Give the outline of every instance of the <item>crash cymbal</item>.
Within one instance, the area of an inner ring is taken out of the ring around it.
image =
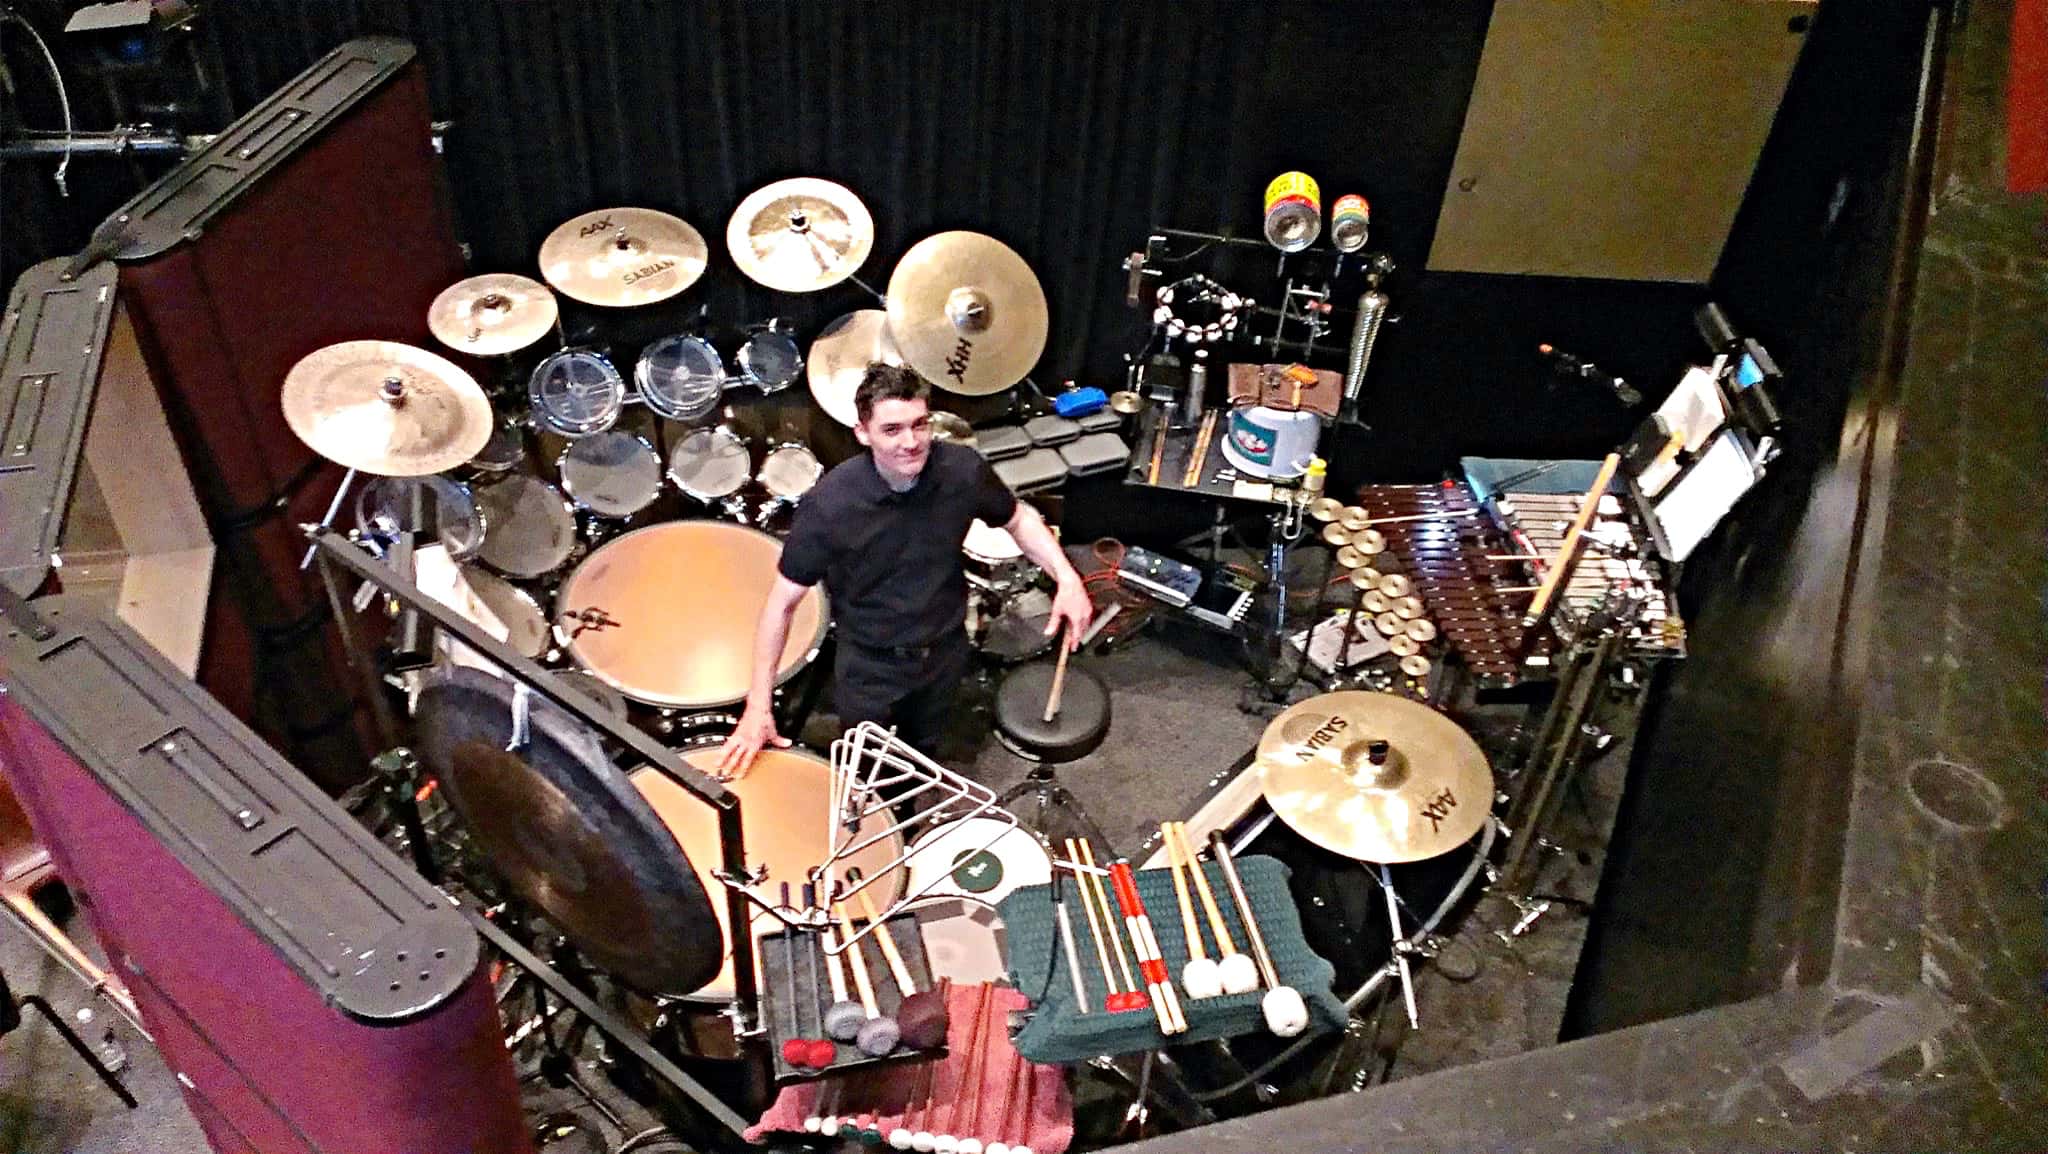
[[[1367,555],[1377,555],[1385,551],[1386,543],[1383,535],[1378,529],[1365,528],[1352,531],[1352,543]]]
[[[1400,574],[1388,574],[1383,576],[1379,584],[1379,590],[1391,598],[1397,598],[1409,595],[1412,591],[1412,585],[1408,578]]]
[[[1370,515],[1362,508],[1355,506],[1347,506],[1342,509],[1339,516],[1339,522],[1348,531],[1353,532],[1367,528],[1370,520]]]
[[[1411,594],[1397,598],[1392,603],[1392,609],[1399,616],[1408,621],[1422,617],[1425,609],[1421,599]]]
[[[1486,822],[1494,785],[1488,762],[1476,743],[1458,725],[1426,705],[1389,694],[1345,691],[1320,695],[1289,708],[1267,727],[1256,754],[1263,794],[1277,815],[1306,839],[1336,853],[1371,862],[1395,863],[1433,858],[1465,842]]]
[[[1361,553],[1354,545],[1347,544],[1338,549],[1336,559],[1339,566],[1348,570],[1360,569],[1368,566],[1369,561],[1365,554]]]
[[[1375,626],[1382,635],[1390,638],[1405,635],[1405,621],[1392,611],[1388,610],[1377,614],[1374,620]]]
[[[778,291],[798,293],[815,291],[839,283],[857,272],[872,251],[874,231],[873,217],[856,195],[842,185],[818,178],[800,177],[774,182],[750,194],[736,208],[728,224],[726,238],[730,254],[741,271],[756,282]]]
[[[540,247],[539,264],[546,282],[558,291],[587,304],[612,307],[631,307],[666,300],[684,291],[700,278],[707,264],[708,246],[698,230],[678,217],[650,209],[622,207],[590,211],[568,220],[551,232]]]
[[[1408,636],[1405,632],[1389,637],[1388,647],[1390,652],[1402,657],[1414,655],[1420,653],[1420,644],[1418,640]]]
[[[887,333],[886,313],[877,309],[863,309],[841,316],[825,328],[812,343],[805,365],[811,392],[823,410],[841,424],[851,427],[858,421],[854,395],[870,364],[877,362],[899,365],[903,363]]]
[[[429,327],[435,337],[454,350],[481,356],[503,355],[528,347],[555,328],[558,315],[557,300],[543,283],[515,274],[485,274],[461,280],[440,292],[429,307]]]
[[[1368,596],[1380,596],[1376,590],[1377,585],[1382,576],[1381,572],[1374,568],[1367,567],[1354,569],[1350,576],[1350,580],[1354,587],[1366,591]]]
[[[1428,659],[1418,654],[1403,657],[1400,663],[1400,667],[1403,673],[1411,677],[1419,678],[1427,675],[1430,670],[1431,665]]]
[[[1343,509],[1342,503],[1334,498],[1328,497],[1320,497],[1311,502],[1308,509],[1309,515],[1319,523],[1330,523],[1337,520]]]
[[[1439,634],[1436,626],[1429,619],[1415,619],[1407,622],[1404,631],[1407,636],[1417,642],[1426,642],[1435,638]]]
[[[1037,277],[1019,254],[991,236],[955,230],[924,238],[903,255],[891,276],[886,295],[889,332],[906,363],[939,387],[964,395],[988,395],[1006,389],[1028,374],[1043,352],[1048,330],[1048,304]]]
[[[1325,543],[1340,547],[1349,546],[1349,532],[1343,528],[1341,524],[1331,523],[1324,526],[1320,535]]]
[[[440,472],[473,458],[491,437],[495,418],[485,393],[464,370],[434,353],[398,342],[350,341],[323,347],[301,359],[288,373],[279,394],[282,408],[292,431],[319,455],[345,467],[383,476],[418,476]]]

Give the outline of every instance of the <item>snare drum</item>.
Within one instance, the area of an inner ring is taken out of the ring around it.
[[[536,421],[565,437],[582,437],[608,429],[617,419],[623,405],[625,392],[623,379],[605,356],[590,349],[571,349],[553,354],[541,361],[529,378],[529,397]]]
[[[982,653],[1004,664],[1015,664],[1030,660],[1050,650],[1055,639],[1046,632],[1051,619],[1052,599],[1050,594],[1038,588],[1029,588],[1005,600],[1001,611],[990,623],[981,643]]]
[[[749,687],[755,626],[775,579],[782,544],[764,532],[720,521],[690,520],[661,523],[628,532],[597,548],[564,582],[556,602],[556,625],[577,664],[636,701],[696,711],[743,702]],[[828,606],[821,590],[813,587],[799,602],[777,668],[778,685],[808,666],[825,636]]]
[[[745,441],[730,429],[722,427],[695,430],[673,445],[669,458],[668,477],[683,494],[705,505],[716,505],[737,494],[748,482],[751,470],[751,459]]]
[[[724,785],[739,797],[748,867],[766,867],[768,885],[786,882],[798,887],[830,854],[828,815],[833,783],[828,762],[801,750],[764,748],[747,774]],[[690,996],[691,1000],[726,1001],[733,997],[732,945],[725,886],[714,876],[723,863],[716,811],[658,769],[647,767],[630,774],[630,779],[674,835],[708,895],[726,942],[726,961],[717,977]],[[880,909],[902,895],[901,871],[885,877],[903,849],[901,836],[891,832],[842,864],[879,879],[865,891]],[[682,754],[687,763],[707,773],[715,772],[719,750],[710,747]],[[885,808],[864,820],[854,837],[863,839],[885,830],[894,820]],[[783,929],[776,918],[755,910],[752,939]],[[755,960],[756,974],[763,973],[757,943]]]
[[[777,392],[793,384],[802,372],[803,361],[797,342],[788,334],[771,329],[754,334],[742,345],[736,357],[744,379],[766,393]]]
[[[1007,530],[990,526],[976,518],[970,525],[963,546],[963,552],[968,560],[967,570],[971,579],[975,579],[995,593],[1009,593],[1029,586],[1040,573],[1036,565],[1024,558],[1021,547]]]
[[[466,567],[462,577],[474,596],[506,630],[504,640],[507,646],[522,656],[533,659],[541,657],[547,651],[550,633],[545,613],[532,595],[493,574],[474,567]],[[490,630],[488,621],[478,620],[479,624]]]
[[[794,504],[813,488],[825,470],[808,447],[798,444],[785,444],[775,448],[766,455],[756,479],[771,496],[783,504]]]
[[[652,503],[660,493],[662,474],[659,455],[643,438],[616,428],[572,441],[556,462],[563,489],[578,507],[600,517],[622,519],[635,515]]]
[[[635,384],[648,408],[666,419],[688,423],[700,420],[717,408],[725,383],[725,364],[715,348],[699,336],[674,335],[647,345],[635,367]]]
[[[543,578],[556,572],[572,558],[577,544],[574,507],[555,487],[526,474],[512,474],[477,491],[476,498],[484,517],[485,535],[477,559],[503,575],[521,579]]]

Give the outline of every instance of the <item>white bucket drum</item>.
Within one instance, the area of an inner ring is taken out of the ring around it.
[[[1316,453],[1320,432],[1320,420],[1313,411],[1290,411],[1255,405],[1230,411],[1222,452],[1233,465],[1250,476],[1268,479],[1286,479],[1301,476]]]
[[[634,370],[636,386],[645,405],[662,418],[691,424],[713,413],[721,399],[725,382],[725,365],[718,351],[707,341],[697,336],[673,335],[646,346]]]
[[[536,421],[565,437],[583,437],[610,428],[617,419],[624,403],[625,389],[623,379],[607,358],[592,350],[576,349],[554,353],[540,362],[529,378],[529,398]]]
[[[571,559],[578,543],[573,505],[553,486],[528,475],[514,473],[475,492],[484,520],[485,536],[476,558],[500,574],[517,579],[538,579],[554,574]]]
[[[690,710],[718,709],[743,702],[749,688],[755,628],[776,576],[782,544],[759,530],[720,521],[689,520],[660,523],[625,533],[595,550],[563,583],[556,600],[555,626],[575,663],[631,698],[646,704]],[[775,673],[779,685],[814,660],[829,621],[823,590],[814,587],[799,602]]]
[[[999,594],[1009,593],[1029,586],[1039,574],[1037,566],[1024,557],[1021,547],[1007,530],[989,525],[979,519],[971,521],[962,549],[969,563],[967,569],[970,579]]]
[[[748,868],[767,868],[766,884],[790,883],[796,889],[829,856],[828,817],[832,784],[829,763],[807,752],[769,748],[762,751],[746,775],[723,784],[739,797]],[[716,811],[659,770],[649,767],[631,773],[630,779],[669,828],[705,888],[727,944],[727,961],[716,978],[689,996],[691,1001],[725,1002],[733,996],[732,947],[725,887],[714,874],[723,864]],[[850,858],[847,864],[878,880],[865,891],[880,908],[902,895],[901,873],[884,876],[903,850],[901,836],[891,833]],[[758,935],[782,931],[782,923],[756,909],[752,916],[756,974],[763,974]],[[715,773],[718,751],[711,747],[682,754],[685,761],[703,772]],[[885,810],[868,816],[855,836],[863,838],[879,833],[895,819]]]
[[[668,477],[683,494],[707,506],[715,506],[735,496],[748,482],[751,472],[751,457],[745,441],[730,429],[722,427],[694,430],[675,444],[670,451]]]
[[[771,329],[754,334],[741,347],[736,357],[743,379],[759,388],[764,393],[778,392],[794,383],[803,370],[803,359],[796,341],[788,334]]]
[[[798,444],[785,444],[772,449],[766,456],[755,480],[780,504],[795,504],[816,485],[825,471],[814,454],[805,446]]]
[[[645,510],[661,492],[662,473],[659,455],[643,438],[617,428],[572,441],[556,462],[563,490],[579,508],[602,518],[625,519]]]
[[[1051,860],[1042,845],[1030,834],[1008,822],[976,816],[940,826],[918,837],[910,846],[908,894],[930,897],[961,897],[994,905],[1020,887],[1051,882]]]

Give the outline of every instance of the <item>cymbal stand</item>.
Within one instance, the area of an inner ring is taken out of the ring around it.
[[[1386,901],[1391,931],[1392,949],[1402,987],[1405,1006],[1411,1029],[1420,1028],[1412,972],[1408,957],[1409,944],[1402,931],[1398,900],[1394,889],[1390,871],[1387,865],[1381,864],[1378,871],[1378,880]]]
[[[330,503],[318,524],[321,529],[328,529],[332,527],[347,493],[358,475],[358,470],[350,467],[345,473]],[[318,549],[317,544],[308,546],[298,569],[303,572],[311,567]]]

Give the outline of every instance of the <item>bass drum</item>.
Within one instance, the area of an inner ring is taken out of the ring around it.
[[[740,798],[747,863],[751,869],[766,868],[768,886],[787,881],[796,890],[829,855],[828,826],[832,787],[831,766],[824,760],[798,749],[763,749],[748,774],[723,784]],[[688,997],[693,1001],[726,1002],[734,996],[732,935],[724,886],[714,875],[722,861],[716,811],[658,769],[646,766],[629,777],[671,831],[705,887],[726,940],[725,960],[716,978]],[[867,891],[879,907],[902,896],[901,871],[884,878],[904,850],[901,836],[891,832],[844,863],[877,880]],[[755,909],[749,939],[755,950],[755,972],[767,982],[759,949],[760,934],[781,932],[781,922]],[[685,762],[706,773],[716,773],[718,747],[709,746],[682,754]],[[895,819],[886,808],[864,820],[856,836],[863,838],[884,831]]]
[[[564,581],[556,601],[556,625],[575,663],[636,701],[685,710],[713,710],[740,703],[746,697],[751,673],[754,629],[776,577],[782,543],[752,528],[715,520],[666,522],[627,532],[598,548]],[[823,642],[829,618],[823,590],[814,587],[799,601],[777,670],[778,685],[810,664]]]

